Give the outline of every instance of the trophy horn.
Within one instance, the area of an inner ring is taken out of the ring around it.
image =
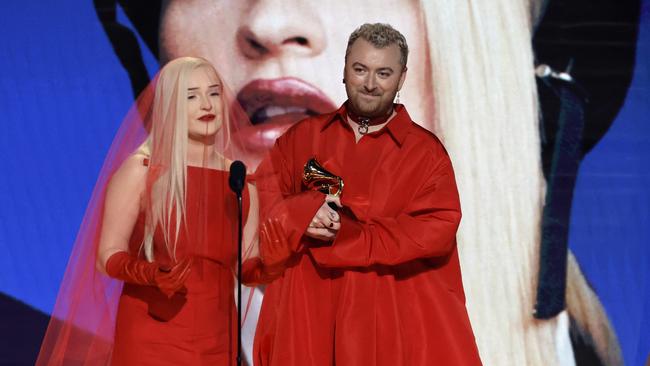
[[[328,171],[320,165],[315,158],[311,158],[304,166],[303,177],[303,181],[309,189],[316,190],[337,197],[341,195],[344,185],[342,178]]]

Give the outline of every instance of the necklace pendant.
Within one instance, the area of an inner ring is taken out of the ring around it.
[[[359,124],[358,127],[358,132],[363,135],[367,134],[368,133],[369,125],[369,120],[367,119],[361,119]]]

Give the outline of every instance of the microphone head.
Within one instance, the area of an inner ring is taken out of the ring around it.
[[[246,171],[246,167],[241,161],[237,160],[231,164],[230,169],[229,181],[229,185],[232,191],[236,193],[237,195],[241,195],[241,193],[244,187],[245,181]]]

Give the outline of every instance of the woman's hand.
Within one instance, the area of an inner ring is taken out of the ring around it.
[[[180,261],[170,268],[162,266],[155,262],[147,262],[146,260],[134,258],[124,251],[120,251],[115,253],[107,260],[105,268],[108,275],[114,278],[133,284],[155,286],[169,298],[182,289],[191,269],[192,261],[192,257],[187,257]]]

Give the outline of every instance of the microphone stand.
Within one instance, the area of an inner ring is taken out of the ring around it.
[[[242,234],[242,198],[241,191],[236,193],[237,194],[238,210],[238,249],[237,272],[237,310],[237,328],[238,332],[237,355],[237,365],[242,366],[242,336],[241,332],[242,312]]]
[[[246,171],[246,166],[239,160],[232,162],[230,168],[229,185],[232,191],[236,194],[238,210],[238,248],[237,271],[237,327],[238,331],[237,352],[237,365],[242,366],[242,336],[241,332],[242,314],[242,267],[243,253],[242,243],[243,239],[242,220],[242,192],[245,185]]]

